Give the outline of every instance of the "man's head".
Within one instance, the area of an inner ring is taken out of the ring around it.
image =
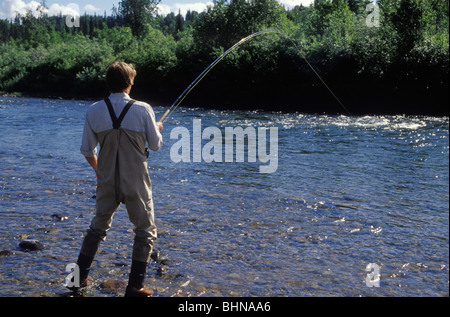
[[[132,65],[122,62],[117,61],[110,65],[107,71],[106,76],[106,82],[108,89],[111,93],[117,93],[124,92],[128,88],[134,84],[134,79],[136,75],[136,71]]]

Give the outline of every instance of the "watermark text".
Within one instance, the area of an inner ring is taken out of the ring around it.
[[[252,127],[225,127],[223,133],[218,127],[207,127],[202,129],[201,119],[193,119],[192,133],[185,127],[177,127],[172,130],[169,138],[177,140],[172,146],[170,150],[170,156],[172,161],[176,163],[181,162],[204,162],[208,163],[215,162],[245,162],[245,156],[247,156],[247,161],[253,163],[260,162],[259,173],[275,173],[278,167],[278,127],[260,127],[256,128]],[[204,139],[208,142],[203,144]]]

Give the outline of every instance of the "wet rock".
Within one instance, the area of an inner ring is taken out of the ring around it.
[[[33,239],[24,239],[26,240],[22,240],[19,244],[19,247],[27,251],[34,251],[41,250],[45,247],[42,243],[37,240]]]
[[[169,234],[169,230],[167,229],[159,229],[158,227],[158,235],[159,237]]]
[[[54,214],[51,216],[54,220],[61,221],[67,220],[70,218],[67,216],[63,216],[58,214]]]
[[[155,261],[158,261],[158,259],[160,255],[160,254],[158,250],[154,250],[151,254],[151,259]]]
[[[167,272],[167,269],[164,267],[162,266],[158,268],[157,271],[157,275],[161,276]]]
[[[1,251],[0,252],[0,256],[9,256],[15,254],[12,252],[7,250],[3,250]]]
[[[151,254],[150,258],[159,264],[162,265],[169,265],[170,263],[169,259],[165,258],[166,257],[161,257],[161,255],[159,251],[158,250],[154,250]]]
[[[170,264],[170,260],[166,258],[158,258],[158,261],[157,262],[162,265],[168,265]]]
[[[100,288],[104,289],[105,290],[116,290],[125,288],[127,285],[127,283],[125,281],[112,279],[109,279],[104,281],[100,284]]]
[[[53,228],[39,228],[37,229],[36,230],[36,231],[46,233],[51,233],[57,230]]]

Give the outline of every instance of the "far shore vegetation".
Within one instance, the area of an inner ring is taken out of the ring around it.
[[[379,25],[373,25],[371,18],[376,13],[367,6],[373,1],[363,0],[315,0],[311,6],[286,9],[276,0],[217,0],[204,12],[189,11],[184,15],[173,13],[163,16],[159,15],[156,6],[160,0],[124,0],[103,15],[80,15],[79,27],[67,27],[65,15],[47,16],[44,4],[38,11],[16,16],[9,20],[0,20],[0,92],[39,96],[55,96],[63,98],[95,98],[107,95],[104,80],[105,68],[116,59],[132,63],[137,69],[138,75],[133,92],[136,96],[162,106],[170,105],[198,74],[223,52],[242,38],[260,30],[271,29],[281,30],[294,40],[317,71],[352,113],[416,114],[449,115],[449,0],[384,0],[376,2],[379,15]],[[183,106],[214,107],[287,111],[340,113],[342,109],[328,92],[288,40],[275,34],[265,34],[246,43],[226,57],[199,85],[184,102]]]

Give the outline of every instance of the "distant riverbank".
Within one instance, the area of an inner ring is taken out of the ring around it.
[[[209,109],[252,110],[279,111],[289,113],[294,112],[315,114],[374,115],[416,115],[449,116],[449,96],[448,91],[432,91],[418,87],[411,86],[397,87],[387,87],[383,85],[343,85],[334,88],[334,92],[343,103],[343,108],[338,102],[321,83],[312,83],[304,85],[272,89],[238,89],[232,84],[228,86],[216,86],[205,81],[184,100],[181,106],[195,108],[199,107]],[[168,87],[160,87],[154,91],[146,91],[145,87],[138,85],[131,93],[131,97],[149,102],[152,106],[170,107],[184,89],[180,85],[172,90]],[[107,89],[103,88],[94,93],[66,93],[46,91],[36,92],[0,92],[0,96],[9,97],[28,97],[53,99],[97,101],[108,95]]]

